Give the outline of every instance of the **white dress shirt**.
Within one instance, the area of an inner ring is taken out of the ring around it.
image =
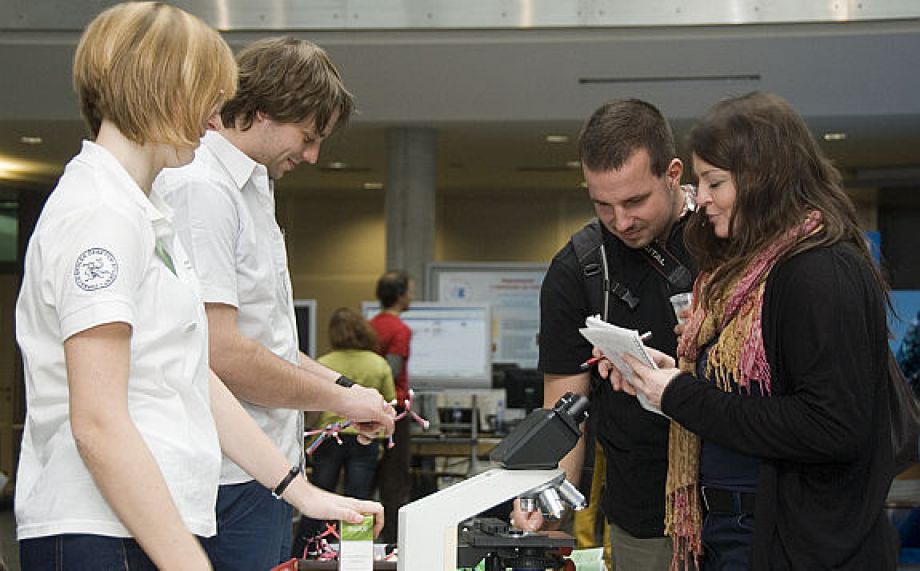
[[[237,308],[237,326],[243,335],[263,345],[273,353],[295,365],[299,363],[299,348],[284,238],[276,220],[273,188],[265,167],[244,154],[219,133],[208,130],[192,164],[181,168],[163,170],[154,186],[174,210],[176,230],[191,258],[201,285],[204,302],[226,304]],[[303,452],[303,412],[298,410],[263,407],[241,400],[244,408],[293,464],[301,464]],[[229,459],[225,458],[221,478],[221,484],[237,484],[253,479]]]

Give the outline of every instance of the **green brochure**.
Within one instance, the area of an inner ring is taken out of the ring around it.
[[[341,539],[339,551],[339,571],[372,571],[374,562],[373,556],[374,552],[373,536],[374,532],[374,515],[365,515],[361,523],[354,524],[343,521],[340,522],[340,531]]]

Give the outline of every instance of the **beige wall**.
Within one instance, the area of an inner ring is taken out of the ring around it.
[[[467,193],[459,192],[442,195],[438,207],[438,224],[435,254],[436,261],[549,262],[553,255],[568,239],[572,232],[581,227],[594,213],[585,190],[573,189],[541,192],[525,191],[503,191]]]
[[[329,317],[335,308],[346,305],[358,309],[361,301],[373,299],[376,280],[385,270],[385,238],[382,193],[352,192],[307,194],[292,191],[278,194],[279,221],[285,232],[294,295],[295,299],[317,299],[317,347],[318,355],[328,351],[326,330]]]
[[[331,312],[341,305],[358,308],[361,301],[374,299],[375,281],[385,269],[385,238],[383,192],[300,193],[293,191],[283,191],[278,194],[279,221],[285,229],[295,298],[317,299],[317,350],[320,355],[328,350],[326,327]],[[566,189],[553,192],[503,191],[442,193],[438,200],[435,261],[475,261],[548,262],[573,231],[580,227],[593,213],[584,191]]]
[[[373,300],[375,281],[385,269],[385,243],[383,191],[356,191],[331,193],[308,193],[282,190],[278,195],[279,221],[285,229],[295,298],[317,299],[317,354],[328,351],[326,328],[331,311],[340,306],[359,308],[361,300]],[[577,189],[561,189],[556,191],[501,190],[465,192],[461,191],[443,192],[438,196],[434,261],[481,262],[549,262],[552,256],[594,213],[585,191]],[[875,205],[857,201],[858,214],[866,229],[876,229]]]

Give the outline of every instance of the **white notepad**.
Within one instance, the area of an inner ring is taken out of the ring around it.
[[[605,355],[629,381],[634,377],[632,370],[623,359],[623,355],[627,353],[633,356],[648,366],[654,369],[659,368],[646,351],[638,331],[624,328],[605,322],[598,316],[591,316],[586,319],[586,327],[579,329],[582,335]],[[637,397],[642,407],[647,410],[665,416],[657,409],[649,404],[645,396],[637,391]]]

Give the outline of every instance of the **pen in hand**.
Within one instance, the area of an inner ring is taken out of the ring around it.
[[[603,355],[598,357],[593,357],[582,363],[579,365],[580,370],[585,371],[597,363],[601,360],[605,358]],[[652,338],[652,332],[646,332],[640,335],[640,339],[643,343],[646,342]]]
[[[585,371],[589,369],[595,364],[605,357],[593,357],[580,364],[579,367],[581,371]]]

